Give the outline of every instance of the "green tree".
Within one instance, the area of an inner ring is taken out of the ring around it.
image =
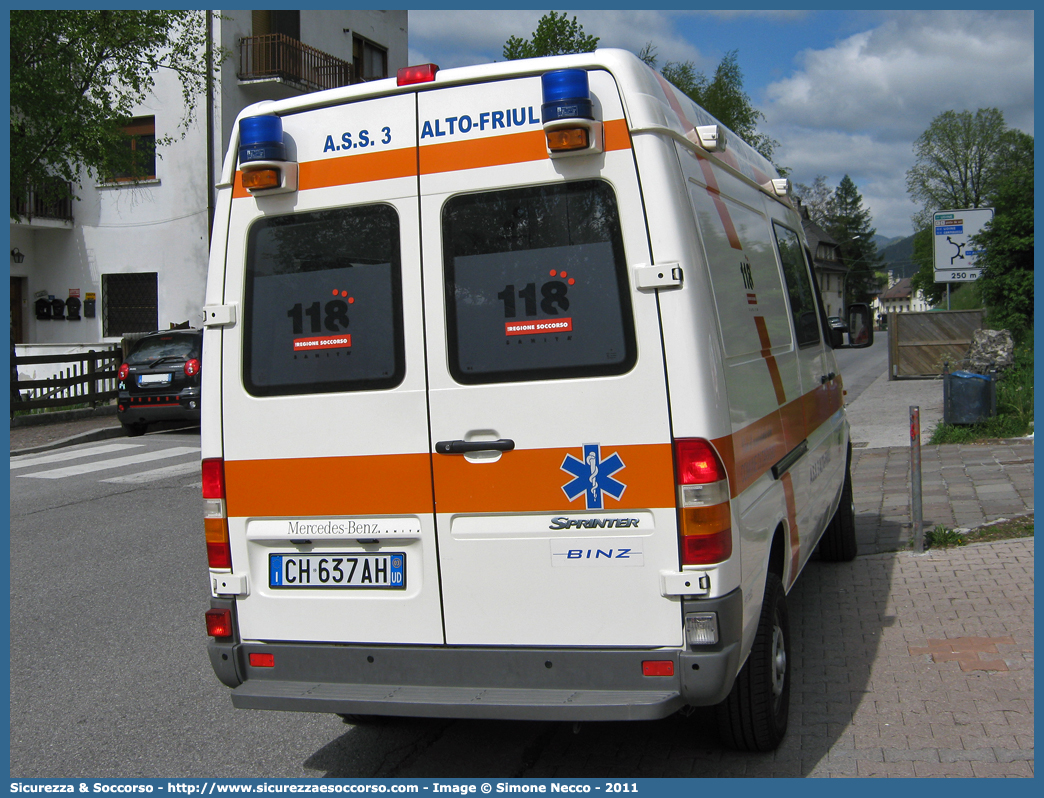
[[[133,173],[136,163],[122,129],[134,110],[152,91],[158,69],[172,70],[180,78],[186,108],[181,123],[183,131],[193,120],[197,105],[193,100],[205,91],[225,53],[217,47],[211,64],[207,63],[207,29],[204,11],[14,10],[10,11],[10,172],[12,217],[32,186],[40,193],[47,186],[48,199],[67,198],[71,193],[65,183],[79,183],[84,172],[98,179],[110,174]],[[172,136],[158,136],[156,146],[170,144]]]
[[[916,230],[914,245],[914,259],[920,268],[912,281],[913,287],[922,291],[931,302],[938,303],[946,293],[945,284],[935,284],[932,221],[935,211],[950,209],[969,209],[993,206],[1006,176],[1014,172],[1032,172],[1032,138],[1006,127],[1002,112],[994,107],[975,111],[947,111],[937,116],[914,144],[915,164],[907,173],[907,188],[911,198],[923,206],[913,219]],[[1023,137],[1030,138],[1028,149]]]
[[[597,48],[599,37],[586,35],[575,16],[570,21],[565,13],[559,14],[553,10],[540,19],[531,39],[523,39],[512,35],[503,46],[503,57],[508,60],[577,53],[590,52]]]
[[[914,235],[912,261],[919,266],[918,270],[911,279],[911,284],[914,291],[920,290],[926,299],[931,305],[938,306],[946,295],[946,283],[935,283],[934,254],[934,233],[930,225],[918,229]]]
[[[743,90],[742,72],[738,64],[738,52],[734,50],[726,53],[711,77],[697,71],[692,62],[666,62],[661,72],[665,79],[700,105],[741,138],[770,160],[778,142],[758,132],[757,125],[766,118],[753,105],[749,97]],[[540,19],[531,39],[523,39],[512,35],[503,46],[503,56],[509,60],[542,56],[589,52],[596,49],[600,37],[586,35],[574,16],[570,21],[566,15],[551,11]],[[649,41],[637,54],[640,59],[654,70],[657,66],[657,48]],[[786,174],[787,170],[777,166],[781,174]]]
[[[696,70],[693,62],[665,62],[661,72],[665,79],[706,110],[770,161],[779,143],[757,131],[757,125],[766,119],[761,111],[755,108],[743,88],[743,75],[738,63],[738,50],[733,50],[726,53],[710,77]],[[640,58],[655,69],[657,60],[655,48],[649,42],[639,54]],[[777,166],[784,175],[788,171]]]
[[[834,202],[834,190],[827,186],[825,176],[817,174],[811,186],[800,183],[795,184],[793,188],[793,195],[799,199],[803,207],[807,209],[811,220],[822,227],[826,225],[828,219],[833,212]]]
[[[870,302],[880,285],[877,273],[881,266],[881,258],[872,239],[877,230],[871,226],[871,216],[869,211],[863,207],[863,200],[854,182],[846,174],[834,192],[830,207],[821,226],[839,245],[842,262],[849,267],[849,274],[846,280],[846,305],[855,302]]]
[[[946,111],[935,118],[914,144],[915,164],[907,173],[907,189],[912,199],[923,206],[915,221],[916,228],[928,226],[935,212],[942,209],[971,209],[985,206],[985,200],[995,191],[998,179],[1006,168],[1000,157],[1004,148],[1006,128],[1002,112],[993,107],[971,112]]]
[[[1033,268],[1034,244],[1034,202],[1033,137],[1018,131],[1010,131],[1005,142],[1006,162],[1013,165],[999,180],[991,201],[995,211],[994,217],[973,240],[981,252],[975,264],[984,269],[978,283],[991,327],[1008,329],[1020,340],[1033,328],[1034,279]]]

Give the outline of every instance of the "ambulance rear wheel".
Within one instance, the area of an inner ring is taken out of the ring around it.
[[[746,751],[771,751],[778,747],[786,732],[788,723],[790,687],[789,658],[789,618],[783,586],[777,574],[769,572],[756,636],[748,659],[738,676],[728,697],[716,708],[720,741],[730,748]]]
[[[122,425],[125,433],[127,436],[134,437],[140,436],[145,434],[147,428],[147,424],[137,423],[123,423]]]
[[[379,724],[386,720],[386,716],[347,713],[337,713],[345,724],[361,726],[366,726]]]
[[[819,555],[822,560],[830,562],[845,562],[853,560],[857,553],[857,546],[854,502],[850,463],[846,468],[846,473],[839,504],[834,516],[828,525],[819,543]]]

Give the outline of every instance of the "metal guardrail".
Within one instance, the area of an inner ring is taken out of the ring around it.
[[[117,397],[116,379],[118,364],[123,361],[123,353],[119,347],[107,350],[58,355],[32,355],[12,358],[11,393],[11,414],[20,411],[37,409],[66,407],[71,405],[90,404],[93,408]],[[48,379],[20,381],[16,378],[18,365],[51,364],[66,364],[70,367],[59,371],[59,375]]]
[[[73,221],[73,201],[71,195],[71,185],[65,181],[56,181],[50,186],[29,186],[25,198],[21,199],[12,196],[11,201],[12,208],[17,216],[21,217],[31,222],[34,218],[67,221]],[[65,186],[64,192],[60,187]]]
[[[352,64],[310,46],[284,34],[268,34],[240,39],[240,65],[237,75],[240,80],[257,80],[267,78],[279,78],[306,91],[314,91],[350,85],[352,81]]]

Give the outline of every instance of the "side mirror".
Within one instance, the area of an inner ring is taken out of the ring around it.
[[[849,341],[847,348],[865,348],[873,345],[874,333],[872,316],[869,305],[862,303],[857,303],[849,306],[847,312],[848,333]]]

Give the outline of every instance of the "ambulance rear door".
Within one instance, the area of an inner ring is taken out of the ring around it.
[[[591,70],[588,77],[596,118],[604,123],[605,153],[550,159],[540,121],[542,96],[540,75],[418,92],[422,247],[433,470],[446,641],[450,645],[673,646],[683,643],[680,601],[661,595],[661,573],[679,570],[674,483],[666,388],[655,293],[635,291],[631,269],[651,258],[633,154],[616,83],[607,71]]]
[[[236,607],[243,640],[385,643],[443,643],[430,473],[419,261],[415,96],[404,94],[282,115],[288,160],[299,162],[299,190],[290,193],[250,197],[237,174],[229,228],[225,301],[240,308],[236,324],[223,332],[222,408],[225,481],[234,574],[247,573]]]

